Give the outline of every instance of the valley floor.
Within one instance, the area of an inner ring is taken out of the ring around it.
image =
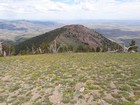
[[[21,56],[0,58],[0,105],[44,105],[140,105],[140,54],[124,53],[67,53],[62,54],[51,54],[37,55]]]

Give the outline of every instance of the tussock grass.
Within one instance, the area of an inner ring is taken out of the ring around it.
[[[90,104],[94,105],[99,104],[106,103],[114,105],[139,105],[140,95],[140,54],[134,53],[135,54],[129,53],[72,53],[68,54],[67,52],[62,54],[52,54],[34,55],[20,56],[0,58],[0,104],[11,104],[16,105],[20,104],[41,105],[54,105],[52,104],[61,105],[67,105],[67,104],[71,105],[75,104],[79,105],[84,104]]]

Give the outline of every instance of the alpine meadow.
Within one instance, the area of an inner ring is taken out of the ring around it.
[[[140,16],[139,12],[140,8],[140,0],[38,0],[0,0],[0,105],[140,105]]]
[[[27,105],[76,105],[74,104],[81,105],[100,105],[104,104],[119,105],[139,105],[140,101],[140,81],[139,77],[140,71],[140,55],[132,53],[124,54],[126,53],[66,53],[61,54],[51,54],[35,55],[31,55],[11,57],[0,58],[0,100],[1,104],[5,104],[20,105],[18,104]]]

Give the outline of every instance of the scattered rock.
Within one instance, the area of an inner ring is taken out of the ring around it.
[[[79,91],[81,92],[84,92],[85,88],[83,87],[81,88],[80,89]]]
[[[110,87],[113,89],[117,89],[116,88],[115,84],[111,81],[110,83]]]

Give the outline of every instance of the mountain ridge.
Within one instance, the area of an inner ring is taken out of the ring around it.
[[[32,38],[25,41],[17,45],[16,48],[18,51],[19,52],[21,50],[25,50],[28,48],[31,52],[32,46],[32,45],[37,46],[35,47],[39,48],[42,42],[45,42],[49,44],[50,45],[54,44],[54,42],[55,40],[55,44],[60,45],[66,48],[68,48],[70,45],[74,50],[72,51],[76,51],[76,49],[80,46],[82,46],[84,48],[92,48],[96,49],[98,46],[102,51],[105,50],[115,50],[119,45],[117,43],[113,42],[105,37],[99,33],[88,28],[82,25],[77,24],[73,24],[71,25],[67,25],[60,28],[58,28],[49,32],[43,34]]]

